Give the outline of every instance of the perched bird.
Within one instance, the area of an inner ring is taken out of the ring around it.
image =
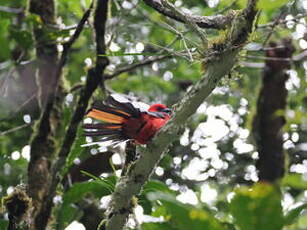
[[[85,136],[103,136],[102,141],[111,140],[115,142],[121,142],[129,140],[133,140],[137,144],[147,144],[159,129],[170,119],[171,113],[171,109],[167,108],[164,104],[152,104],[147,111],[143,111],[139,108],[138,108],[130,102],[121,102],[110,95],[105,101],[101,103],[96,102],[87,113],[88,117],[103,121],[103,123],[89,124],[84,124],[85,132]]]

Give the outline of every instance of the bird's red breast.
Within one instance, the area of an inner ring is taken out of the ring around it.
[[[111,140],[118,142],[129,140],[134,140],[138,144],[147,144],[156,133],[170,118],[171,110],[162,104],[154,104],[146,111],[141,112],[139,108],[136,108],[132,103],[128,102],[123,103],[116,100],[110,95],[104,103],[94,103],[93,107],[88,111],[87,116],[104,122],[105,123],[91,124],[85,124],[84,127],[86,129],[85,134],[87,136],[103,136],[103,140]]]

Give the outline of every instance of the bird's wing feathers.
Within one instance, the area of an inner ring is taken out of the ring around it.
[[[113,107],[117,108],[123,112],[124,112],[131,115],[131,116],[136,118],[140,116],[141,114],[140,110],[134,106],[131,102],[120,102],[116,100],[111,96],[109,96],[106,101],[106,103],[113,106]]]
[[[91,109],[87,114],[88,117],[94,118],[98,120],[101,120],[105,122],[112,123],[121,124],[126,118],[121,115],[115,114],[114,115],[114,111],[110,110],[109,111],[105,111],[98,109]]]
[[[92,124],[84,124],[84,128],[86,129],[84,133],[87,136],[105,136],[104,141],[106,140],[120,140],[122,141],[127,139],[127,138],[122,131],[123,125],[129,118],[139,118],[141,115],[141,111],[137,108],[133,106],[131,102],[121,102],[117,100],[110,95],[104,102],[95,102],[90,110],[88,111],[87,116],[104,122],[106,123]]]

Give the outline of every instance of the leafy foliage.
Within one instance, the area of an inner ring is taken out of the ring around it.
[[[152,201],[157,201],[161,202],[160,207],[157,209],[156,214],[160,213],[167,221],[172,228],[168,229],[176,229],[181,230],[190,228],[192,229],[199,230],[203,229],[204,230],[210,229],[215,230],[223,230],[223,227],[211,214],[204,210],[199,208],[196,208],[190,205],[180,203],[172,196],[161,193],[152,193],[148,194],[148,198]],[[159,222],[158,226],[161,224]]]
[[[230,210],[235,220],[235,222],[241,230],[254,229],[262,229],[275,230],[282,229],[283,223],[283,216],[281,202],[281,197],[278,190],[272,186],[267,184],[256,184],[251,188],[239,188],[235,193],[235,195],[231,202],[230,206]]]
[[[93,195],[98,198],[109,195],[113,192],[116,181],[115,177],[110,177],[105,179],[101,180],[90,181],[81,183],[76,183],[64,194],[63,199],[63,203],[61,207],[58,212],[57,228],[62,229],[66,226],[72,221],[73,221],[78,210],[73,204],[79,202],[89,193]]]
[[[302,54],[306,48],[306,19],[299,14],[307,15],[304,0],[291,1],[280,0],[260,0],[258,5],[261,10],[254,33],[238,57],[238,64],[193,116],[186,122],[184,135],[170,147],[169,154],[165,156],[137,199],[145,215],[141,228],[147,230],[207,229],[244,230],[262,229],[269,230],[303,230],[307,228],[306,202],[306,142],[307,138],[306,125],[307,110],[306,85],[306,58],[295,60],[288,72],[290,77],[286,85],[288,92],[288,106],[285,112],[287,121],[283,131],[284,147],[288,155],[286,168],[288,172],[281,181],[278,189],[267,184],[258,183],[256,163],[259,156],[251,134],[252,121],[256,110],[257,95],[261,84],[261,76],[265,62],[265,48],[269,42],[291,37],[296,50],[295,55]],[[165,53],[175,55],[171,58],[133,69],[105,82],[105,86],[95,92],[94,99],[104,98],[104,89],[133,96],[147,103],[162,102],[171,105],[179,101],[182,96],[202,75],[201,61],[197,52],[199,38],[182,24],[166,17],[149,7],[142,0],[123,1],[113,0],[111,4],[106,37],[110,63],[105,73],[110,74],[119,69]],[[27,168],[30,156],[29,145],[35,121],[39,119],[36,78],[37,62],[35,49],[41,46],[33,36],[33,27],[44,27],[40,16],[23,11],[28,9],[26,0],[2,0],[0,4],[0,142],[0,196],[6,196],[16,185],[27,182]],[[99,199],[112,193],[117,179],[109,163],[110,158],[105,158],[88,166],[92,180],[82,182],[77,180],[71,185],[64,184],[58,188],[57,195],[63,201],[55,203],[52,219],[57,219],[56,229],[63,229],[75,219],[86,225],[86,217],[94,214],[84,211],[83,199],[95,203],[100,213],[104,212]],[[56,132],[56,144],[59,149],[86,78],[87,70],[92,67],[96,57],[92,24],[90,19],[79,38],[73,45],[63,72],[61,87],[62,112],[59,116],[61,125]],[[91,0],[78,1],[57,0],[58,26],[44,26],[45,41],[55,41],[61,54],[64,43],[73,33],[84,12],[90,6]],[[118,146],[95,145],[84,148],[80,146],[91,141],[83,136],[83,132],[80,128],[62,174],[79,177],[82,163],[95,157],[97,153],[113,152],[123,163],[122,149]],[[246,4],[246,0],[231,1],[227,0],[213,1],[192,0],[188,1],[172,1],[180,10],[197,15],[208,15],[232,13],[242,9]],[[206,35],[211,42],[226,31],[206,29]],[[5,229],[8,223],[4,209],[0,216],[0,229]],[[192,62],[189,56],[177,55],[187,52],[188,47],[194,55]],[[117,171],[122,165],[115,163],[111,163]],[[81,167],[78,172],[72,171],[77,165]],[[181,195],[186,195],[183,204]],[[137,224],[129,227],[138,228]]]

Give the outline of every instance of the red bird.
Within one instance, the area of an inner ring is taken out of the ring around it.
[[[84,131],[86,136],[104,136],[103,141],[110,140],[118,142],[129,140],[133,140],[138,144],[147,144],[159,129],[170,119],[171,114],[171,110],[162,104],[154,104],[146,111],[142,111],[134,106],[131,102],[120,102],[111,96],[109,96],[104,103],[94,103],[93,107],[88,111],[87,116],[104,122],[105,123],[91,124],[85,124],[84,128],[88,131]]]

